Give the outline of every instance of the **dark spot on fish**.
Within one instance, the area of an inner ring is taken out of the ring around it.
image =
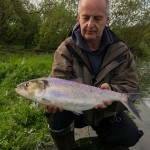
[[[47,80],[41,80],[44,84],[44,88],[45,90],[48,85],[49,84]]]

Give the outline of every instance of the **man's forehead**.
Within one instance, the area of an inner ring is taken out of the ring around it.
[[[105,12],[107,9],[106,1],[104,0],[82,0],[82,2],[80,4],[79,8],[79,12],[84,11],[82,10],[87,11],[93,11],[91,13],[94,11]]]
[[[95,16],[101,16],[106,15],[106,9],[104,7],[96,6],[92,6],[86,5],[88,6],[84,6],[80,8],[79,14],[82,15],[87,15],[92,16],[90,15]]]
[[[101,5],[102,6],[106,6],[107,4],[106,0],[80,0],[79,3],[80,6],[89,5],[91,6],[91,4],[95,4],[96,6]]]

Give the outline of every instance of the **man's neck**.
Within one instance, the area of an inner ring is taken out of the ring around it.
[[[90,50],[93,51],[97,51],[99,49],[100,45],[100,40],[96,40],[92,41],[88,40],[90,41],[87,41],[87,44]]]

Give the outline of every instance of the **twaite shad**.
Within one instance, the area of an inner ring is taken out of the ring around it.
[[[141,120],[141,119],[137,110],[126,94],[116,92],[108,90],[100,89],[100,88],[87,85],[68,80],[55,78],[51,78],[47,77],[48,78],[41,78],[30,80],[21,84],[17,85],[16,92],[22,96],[26,98],[45,105],[53,105],[60,106],[67,110],[77,113],[81,114],[82,112],[83,111],[91,109],[95,106],[103,103],[104,100],[115,101],[119,101],[126,106],[131,113],[137,118]]]

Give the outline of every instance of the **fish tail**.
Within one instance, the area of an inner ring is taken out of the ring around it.
[[[126,93],[127,96],[130,101],[134,103],[137,99],[144,97],[143,93]]]
[[[126,101],[127,102],[124,101],[122,102],[134,116],[138,119],[142,121],[141,117],[140,116],[138,111],[134,105],[130,100]]]

